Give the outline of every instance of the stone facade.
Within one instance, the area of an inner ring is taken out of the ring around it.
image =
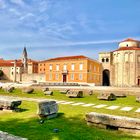
[[[102,64],[102,70],[103,76],[102,85],[107,85],[123,87],[140,86],[140,41],[135,40],[131,39],[127,39],[119,43],[119,48],[116,50],[112,52],[99,53],[99,60]]]

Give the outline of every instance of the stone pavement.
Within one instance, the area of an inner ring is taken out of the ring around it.
[[[103,109],[113,110],[120,109],[118,110],[128,112],[132,110],[136,113],[140,113],[140,108],[135,108],[134,110],[134,107],[129,106],[125,106],[121,107],[123,106],[111,105],[111,106],[104,104],[99,104],[87,103],[79,102],[69,101],[59,100],[55,100],[57,103],[63,105],[69,105],[76,106],[80,106],[84,108],[86,107],[90,107],[98,109],[105,108]],[[6,96],[0,95],[0,98],[6,97],[9,98],[14,99],[12,98],[16,99],[28,101],[32,101],[37,102],[45,100],[53,100],[55,99],[51,99],[37,98],[32,98],[20,97]]]

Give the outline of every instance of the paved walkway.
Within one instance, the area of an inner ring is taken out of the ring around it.
[[[58,100],[54,100],[59,104],[65,105],[80,106],[81,106],[85,108],[86,107],[90,107],[98,109],[105,108],[103,109],[114,110],[118,109],[122,111],[128,112],[132,110],[137,113],[140,113],[140,108],[136,108],[129,106],[121,107],[123,106],[111,105],[111,106],[104,104],[98,104],[88,103],[78,102],[70,101]],[[9,98],[14,99],[12,98],[16,99],[28,101],[33,101],[37,102],[45,100],[53,100],[55,99],[51,99],[37,98],[32,98],[20,97],[6,96],[0,95],[0,99],[3,98]]]

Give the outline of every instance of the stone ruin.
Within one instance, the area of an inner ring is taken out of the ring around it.
[[[43,92],[49,91],[49,88],[47,87],[43,88],[42,89]]]
[[[87,122],[88,125],[91,125],[96,126],[101,128],[110,129],[123,131],[128,132],[133,132],[131,133],[135,134],[133,133],[140,134],[140,119],[135,118],[131,118],[122,116],[118,116],[105,114],[93,112],[91,112],[86,114],[86,118],[85,118]]]
[[[140,102],[140,96],[137,96],[136,98],[136,102]]]
[[[112,93],[100,93],[100,94],[97,98],[100,100],[105,100],[109,101],[116,100],[116,96]]]
[[[114,95],[118,98],[123,98],[127,97],[125,93],[123,92],[113,92]]]
[[[69,90],[66,95],[67,97],[72,98],[82,98],[83,96],[83,91],[77,90]]]
[[[45,90],[44,95],[53,95],[53,91],[46,91]]]
[[[44,95],[53,95],[53,91],[50,91],[48,87],[44,87],[46,88],[42,88],[42,90],[44,93]]]
[[[58,91],[62,94],[66,94],[71,90],[69,89],[66,89]]]
[[[20,100],[13,99],[7,98],[0,98],[0,109],[3,110],[17,110],[19,105],[21,105],[22,101]]]
[[[0,140],[29,140],[27,138],[23,138],[18,136],[15,136],[11,134],[9,134],[6,132],[0,131]]]
[[[24,88],[23,87],[22,92],[27,93],[29,94],[34,92],[34,89],[30,87],[25,87],[27,88]]]
[[[84,89],[83,91],[85,94],[86,95],[93,95],[93,90],[88,89]]]
[[[47,118],[53,118],[57,116],[58,108],[58,103],[57,105],[56,101],[50,100],[46,100],[38,102],[38,109],[37,114],[42,118],[46,117]]]
[[[6,88],[5,86],[4,91],[9,93],[14,92],[12,91],[16,88],[15,87],[9,86],[7,87]]]

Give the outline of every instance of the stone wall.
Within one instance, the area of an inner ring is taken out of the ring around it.
[[[109,70],[110,75],[109,76],[110,80],[109,78],[110,82],[110,85],[114,84],[112,82],[113,77],[114,79],[113,75],[114,76],[112,72],[113,71],[112,68],[113,70],[112,64],[113,58],[112,57],[112,53],[110,52],[102,52],[100,53],[99,54],[99,62],[102,63],[102,80],[100,81],[103,81],[103,71],[105,70]],[[108,62],[107,60],[108,58]]]
[[[112,85],[117,86],[127,87],[130,86],[135,86],[137,85],[136,80],[136,72],[137,68],[136,67],[137,63],[136,52],[135,50],[128,50],[124,51],[117,51],[113,53],[113,59],[114,71],[111,71],[114,73],[115,77],[114,81],[113,82],[114,84]]]
[[[17,79],[16,77],[17,81],[19,81],[28,82],[34,80],[36,80],[38,82],[45,82],[46,81],[45,78],[45,74],[41,74],[36,73],[32,74],[22,74],[20,78],[20,75],[17,75]]]

